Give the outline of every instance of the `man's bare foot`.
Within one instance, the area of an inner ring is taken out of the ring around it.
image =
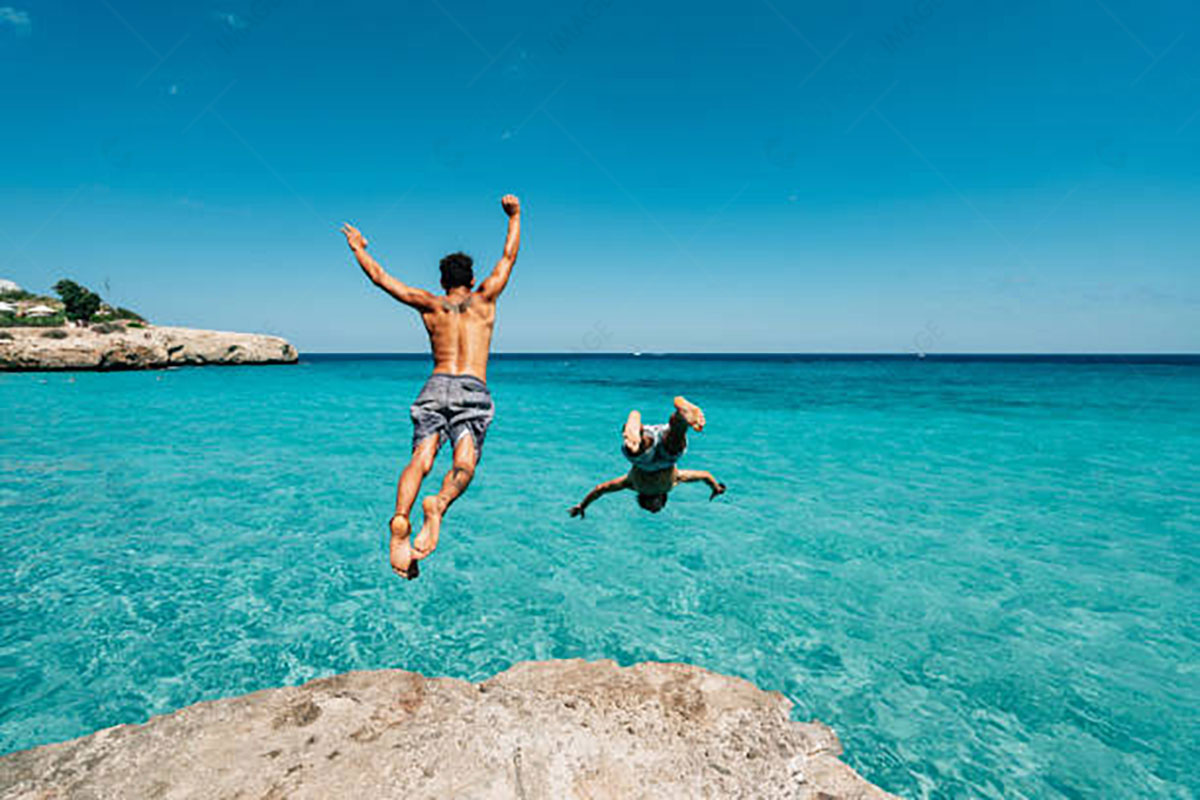
[[[413,542],[414,557],[418,560],[428,557],[437,547],[442,517],[445,508],[443,499],[437,495],[432,495],[425,498],[422,502],[422,508],[424,515],[423,526]]]
[[[625,448],[631,453],[637,453],[641,450],[643,429],[640,412],[636,411],[631,411],[624,426],[622,435]]]
[[[409,580],[415,579],[419,574],[419,569],[409,539],[411,524],[407,518],[399,514],[392,517],[389,525],[391,532],[389,552],[391,565],[394,572],[399,576]]]
[[[686,423],[698,432],[703,430],[706,421],[703,411],[697,406],[691,403],[681,396],[674,397],[674,403],[676,411]]]

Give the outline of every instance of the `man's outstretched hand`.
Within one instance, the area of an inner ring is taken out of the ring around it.
[[[352,250],[365,250],[368,244],[367,240],[360,231],[348,223],[344,223],[340,231],[345,235],[348,244]]]
[[[718,482],[715,486],[711,487],[712,494],[710,496],[710,501],[714,499],[718,496],[726,492],[726,485]]]
[[[584,518],[585,514],[584,507],[581,505],[577,505],[569,508],[569,513],[570,517],[575,517]]]
[[[510,217],[514,216],[520,213],[520,201],[515,195],[507,194],[501,198],[502,206],[506,214]]]

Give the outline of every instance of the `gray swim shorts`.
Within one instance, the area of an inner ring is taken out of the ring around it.
[[[489,389],[483,381],[471,375],[455,375],[436,373],[427,380],[410,409],[414,429],[413,448],[433,434],[440,434],[440,444],[449,441],[456,445],[463,435],[470,434],[474,439],[477,456],[481,455],[487,429],[494,416],[494,405]]]
[[[665,438],[669,425],[665,424],[643,425],[643,432],[651,438],[651,445],[640,453],[634,454],[629,451],[622,441],[622,453],[632,465],[645,472],[654,472],[672,468],[685,451],[674,453],[668,450],[666,446]]]

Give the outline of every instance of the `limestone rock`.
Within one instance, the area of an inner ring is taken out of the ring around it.
[[[161,368],[176,365],[230,364],[273,364],[294,363],[299,358],[296,349],[284,339],[272,336],[155,326],[140,328],[113,326],[116,330],[101,326],[97,328],[4,328],[7,337],[0,337],[0,371],[45,370],[112,370]]]
[[[762,691],[745,681],[684,664],[645,663],[622,669],[612,661],[524,662],[480,684],[395,670],[343,674],[292,687],[194,705],[139,725],[123,725],[74,740],[0,757],[0,798],[165,798],[371,798],[512,798],[516,800],[561,800],[567,798],[787,798],[791,800],[873,800],[893,797],[863,780],[837,758],[842,749],[834,732],[820,722],[800,723],[789,720],[790,702],[778,693]]]

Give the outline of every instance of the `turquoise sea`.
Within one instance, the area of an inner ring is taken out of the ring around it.
[[[521,660],[571,657],[685,661],[744,677],[793,699],[797,719],[820,718],[839,731],[851,765],[884,788],[912,798],[1192,798],[1200,788],[1200,360],[1048,359],[591,358],[571,355],[494,360],[489,378],[498,408],[477,480],[447,518],[440,549],[414,584],[402,583],[387,569],[385,537],[396,477],[410,446],[409,406],[429,368],[426,359],[309,358],[296,367],[186,369],[152,374],[0,374],[0,753],[60,740],[205,700],[357,669],[396,667],[478,680]],[[623,473],[618,429],[630,406],[663,421],[677,392],[704,406],[709,428],[693,438],[683,465],[713,470],[730,491],[711,504],[703,487],[681,486],[660,515],[646,514],[626,494],[599,499],[582,522],[565,513],[597,481]]]

